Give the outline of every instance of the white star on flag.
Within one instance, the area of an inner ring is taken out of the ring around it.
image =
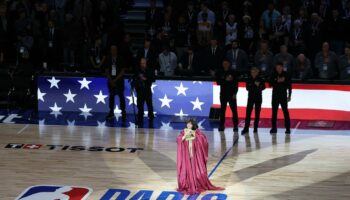
[[[55,118],[56,120],[58,115],[62,115],[63,114],[59,111],[52,111],[50,114],[55,116]]]
[[[47,94],[42,92],[41,93],[40,88],[38,88],[37,93],[38,100],[42,100],[40,101],[44,102],[44,96]]]
[[[183,86],[183,84],[181,81],[180,86],[175,86],[175,87],[177,90],[177,96],[179,96],[180,94],[184,94],[182,95],[186,96],[186,90],[188,90],[188,88]]]
[[[199,122],[198,123],[198,128],[202,130],[206,130],[205,129],[202,125],[205,121],[205,119],[204,119]]]
[[[38,121],[38,125],[41,126],[45,125],[45,119],[40,120]]]
[[[52,111],[53,112],[61,112],[59,111],[63,108],[62,107],[58,107],[56,103],[57,102],[55,102],[53,107],[49,107]]]
[[[147,117],[149,112],[148,111],[144,111],[144,117]],[[158,112],[153,112],[153,115],[156,116],[156,113]]]
[[[162,102],[161,107],[161,108],[165,106],[168,106],[166,107],[170,108],[170,102],[174,101],[172,100],[174,99],[168,99],[167,95],[165,94],[163,99],[161,98],[158,99]]]
[[[129,127],[127,128],[135,129],[136,128],[136,124],[131,122],[129,122]]]
[[[88,108],[86,104],[85,103],[83,108],[79,108],[82,113],[91,113],[89,112],[93,109],[92,108]]]
[[[137,105],[137,96],[136,98],[135,93],[131,94],[133,95],[133,99],[132,96],[127,96],[128,101],[129,99],[129,104],[127,105],[132,105],[133,104]]]
[[[183,113],[183,111],[181,108],[179,113],[175,113],[175,116],[184,117],[184,116],[188,116],[188,114]]]
[[[156,84],[152,84],[151,87],[152,95],[154,93],[154,89],[157,85]]]
[[[58,84],[60,81],[59,79],[55,79],[55,77],[50,78],[52,79],[48,79],[46,80],[50,82],[50,88],[57,87],[55,88],[59,89]]]
[[[87,81],[86,77],[85,79],[84,77],[83,80],[80,80],[78,81],[81,85],[80,89],[87,88],[89,91],[89,84],[93,81]]]
[[[193,81],[193,84],[197,83],[202,85],[202,81]]]
[[[103,102],[101,103],[105,104],[105,97],[106,99],[108,95],[103,95],[102,91],[101,89],[98,95],[94,95],[97,99],[96,105],[97,104],[100,102]]]
[[[67,120],[67,125],[70,126],[75,126],[75,120],[71,121]]]
[[[198,98],[198,96],[195,101],[191,101],[191,102],[193,105],[193,110],[198,109],[201,111],[202,111],[202,110],[201,106],[205,103],[204,102],[200,102]]]
[[[166,123],[162,121],[161,120],[162,126],[161,125],[160,130],[173,130],[173,127],[170,126],[170,122]]]
[[[77,94],[72,94],[70,89],[67,91],[69,92],[64,94],[64,95],[66,98],[66,103],[68,103],[69,101],[73,101],[71,102],[75,103],[74,98],[76,95]]]
[[[101,121],[97,121],[98,126],[96,127],[102,129],[106,128],[106,121],[100,122]]]
[[[116,105],[114,111],[115,114],[121,114],[122,111],[120,110],[118,105]]]

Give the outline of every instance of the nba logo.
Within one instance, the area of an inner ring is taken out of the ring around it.
[[[20,196],[15,199],[18,200],[86,200],[89,195],[90,195],[92,191],[93,190],[87,187],[69,186],[55,186],[41,185],[39,186],[33,186],[26,189]]]

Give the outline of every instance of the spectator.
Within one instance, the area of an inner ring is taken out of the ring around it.
[[[205,47],[208,43],[209,42],[212,35],[213,24],[208,19],[208,14],[206,13],[202,13],[201,18],[202,19],[198,20],[198,27],[197,34],[198,44],[203,47]]]
[[[187,22],[189,25],[190,29],[196,29],[197,25],[197,21],[198,11],[196,10],[195,9],[193,1],[188,1],[187,5],[187,9],[185,14],[185,18]]]
[[[227,50],[226,57],[230,62],[231,64],[231,69],[236,71],[238,75],[248,74],[246,73],[249,71],[248,64],[248,57],[245,51],[239,48],[239,42],[236,40],[235,39],[232,43],[232,49],[228,51]]]
[[[305,31],[302,26],[302,24],[300,20],[295,20],[294,22],[294,26],[290,34],[289,40],[289,45],[291,48],[291,50],[292,54],[297,55],[298,53],[305,52],[306,48],[305,47]]]
[[[350,45],[348,44],[345,48],[345,53],[344,55],[340,57],[339,61],[340,75],[340,79],[345,80],[350,80]]]
[[[177,67],[176,73],[177,75],[186,76],[190,76],[198,74],[199,66],[199,61],[198,54],[194,52],[193,48],[191,47],[187,47],[187,51],[183,54],[178,64],[178,69]]]
[[[158,69],[157,56],[158,58],[157,53],[153,47],[151,45],[151,41],[145,38],[144,45],[142,48],[138,49],[136,57],[136,63],[140,63],[141,59],[142,58],[146,58],[147,62],[147,66],[153,70]]]
[[[229,7],[229,5],[227,1],[223,1],[221,4],[221,8],[218,12],[219,14],[217,15],[216,22],[216,34],[218,37],[220,41],[220,42],[224,43],[224,39],[226,35],[227,31],[227,27],[226,23],[230,20],[229,19],[230,14],[233,14]]]
[[[160,69],[161,74],[165,76],[173,76],[174,74],[174,70],[176,69],[177,65],[177,59],[176,54],[170,51],[168,46],[166,46],[163,48],[163,52],[159,54],[159,59],[158,57]]]
[[[273,54],[270,50],[269,52],[268,42],[266,41],[262,41],[260,44],[260,48],[256,53],[254,57],[254,62],[257,67],[259,67],[262,74],[262,75],[266,75],[271,73],[272,71],[273,65],[272,67],[273,59],[274,55]]]
[[[150,25],[152,24],[158,26],[160,23],[161,17],[162,15],[160,9],[159,10],[156,6],[156,0],[150,0],[149,3],[149,9],[148,7],[145,13],[145,18],[146,22]]]
[[[44,35],[46,43],[45,48],[45,62],[49,70],[59,70],[59,65],[61,57],[60,58],[61,52],[61,38],[60,31],[56,26],[54,21],[50,20],[49,19],[47,26],[46,32]]]
[[[162,33],[163,37],[167,38],[169,39],[173,37],[174,33],[174,24],[172,22],[171,18],[171,14],[169,13],[165,13],[164,15],[164,19],[160,26],[160,32]]]
[[[272,31],[269,36],[269,38],[272,48],[273,52],[277,52],[279,47],[287,43],[288,30],[287,25],[282,23],[282,18],[280,15],[278,18],[277,16],[276,22],[273,27]]]
[[[128,73],[129,72],[133,71],[136,64],[133,53],[133,43],[132,45],[130,34],[126,33],[123,38],[123,40],[120,45],[120,49],[122,49],[121,53],[120,51],[120,57],[121,55],[124,59],[125,63],[125,69]]]
[[[283,65],[283,71],[289,74],[290,75],[292,75],[295,65],[295,60],[293,55],[288,52],[288,47],[285,45],[281,45],[280,48],[280,53],[276,54],[274,57],[273,66],[277,65],[277,63],[282,63]]]
[[[261,20],[263,21],[263,25],[264,29],[268,32],[271,32],[276,23],[278,19],[281,15],[280,12],[275,9],[275,7],[274,3],[269,3],[268,5],[268,9],[266,10],[262,13]]]
[[[239,38],[241,38],[241,45],[242,49],[246,51],[249,56],[253,56],[255,44],[255,42],[254,42],[256,37],[255,28],[251,21],[252,21],[251,17],[247,15],[246,15],[241,19],[243,19],[243,23],[242,26],[239,26],[240,31],[239,32],[240,34]]]
[[[226,32],[225,40],[225,44],[226,46],[231,44],[234,40],[238,40],[238,23],[236,22],[236,18],[234,14],[230,14],[228,18],[228,22],[226,22],[226,29],[225,34]]]
[[[73,20],[73,15],[71,14],[66,14],[65,17],[65,23],[62,29],[63,53],[63,63],[68,66],[73,67],[75,64],[75,60],[77,44],[77,38],[79,38],[77,35],[76,26]]]
[[[206,2],[202,2],[200,6],[201,8],[201,10],[198,14],[197,22],[199,23],[203,21],[204,21],[203,16],[206,16],[208,21],[209,21],[212,26],[216,25],[215,24],[215,13],[208,8],[208,3]],[[205,13],[208,15],[203,15],[203,13]]]
[[[210,41],[210,46],[207,48],[202,56],[203,60],[202,61],[201,66],[205,66],[204,67],[200,69],[200,73],[203,74],[207,74],[207,73],[209,69],[210,75],[214,76],[216,71],[220,69],[221,69],[222,61],[222,60],[224,57],[224,52],[222,48],[218,46],[218,42],[216,38],[212,38]]]
[[[282,24],[284,24],[285,28],[288,31],[286,32],[290,32],[292,24],[292,18],[291,11],[289,6],[287,6],[283,8],[283,13],[281,17],[282,19]]]
[[[344,34],[343,36],[345,29],[344,30],[345,25],[344,20],[340,17],[339,12],[337,9],[333,9],[332,12],[332,16],[326,23],[326,34],[327,38],[326,38],[329,42],[332,51],[334,51],[337,55],[341,55],[343,53],[344,45]]]
[[[184,16],[182,15],[180,15],[178,19],[177,27],[175,31],[175,39],[176,53],[179,58],[181,58],[183,53],[184,53],[185,47],[189,45],[188,39],[189,37],[189,26],[187,22],[186,24],[186,20]]]
[[[90,48],[90,52],[89,59],[92,67],[91,71],[98,71],[100,72],[105,63],[106,59],[106,54],[104,50],[105,49],[102,45],[102,41],[101,38],[96,38],[94,42],[94,45]]]
[[[311,65],[311,61],[307,58],[306,58],[304,54],[299,54],[296,59],[296,66],[294,71],[293,78],[297,79],[306,80],[311,78],[313,73],[313,71]]]
[[[318,50],[321,46],[323,38],[322,27],[323,29],[323,22],[322,20],[317,13],[313,13],[311,16],[311,22],[307,29],[307,44],[306,42],[307,48],[307,52],[313,64],[316,53],[317,55]]]
[[[337,56],[334,52],[329,50],[329,44],[328,42],[324,42],[322,45],[322,51],[317,54],[315,58],[315,67],[318,71],[318,77],[322,79],[333,79],[337,78],[338,74],[338,60]]]

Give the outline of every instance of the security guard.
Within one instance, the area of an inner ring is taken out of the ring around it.
[[[229,60],[228,59],[224,59],[222,63],[222,69],[217,72],[216,75],[216,80],[218,85],[220,85],[220,101],[221,105],[220,114],[220,122],[219,131],[224,131],[225,127],[224,125],[225,123],[225,115],[227,104],[228,102],[232,111],[232,119],[234,126],[234,132],[238,134],[238,121],[237,102],[236,97],[238,90],[238,80],[236,72],[232,69],[231,68],[231,64]]]
[[[285,132],[286,134],[290,134],[290,118],[288,108],[288,103],[291,99],[292,90],[291,79],[287,72],[283,70],[283,63],[277,63],[275,66],[275,71],[272,75],[270,81],[270,85],[273,89],[272,90],[272,127],[270,131],[271,134],[276,134],[277,132],[277,128],[276,124],[277,118],[277,114],[279,105],[281,105],[283,111],[286,131]]]
[[[152,93],[151,88],[152,84],[155,80],[154,70],[151,69],[147,67],[147,62],[146,58],[141,58],[140,61],[139,68],[136,70],[134,78],[135,83],[135,87],[137,94],[138,120],[138,124],[141,128],[143,125],[144,106],[145,102],[146,102],[148,110],[148,116],[150,120],[154,119],[152,100]]]
[[[242,131],[242,135],[249,133],[249,129],[251,117],[251,115],[254,105],[255,107],[255,112],[254,129],[254,133],[258,133],[258,127],[259,123],[260,115],[262,100],[262,91],[266,88],[264,80],[260,77],[259,72],[259,68],[255,67],[252,67],[250,71],[250,75],[246,82],[246,88],[248,92],[248,100],[246,110],[245,126],[243,130]]]
[[[118,49],[116,45],[112,45],[110,48],[110,56],[106,59],[105,70],[106,75],[108,80],[109,98],[109,113],[107,117],[107,119],[112,119],[114,118],[115,96],[116,95],[118,95],[120,100],[120,108],[122,112],[122,118],[124,122],[126,119],[125,101],[124,90],[124,78],[123,78],[125,70],[125,64],[122,58],[123,57],[118,56]]]

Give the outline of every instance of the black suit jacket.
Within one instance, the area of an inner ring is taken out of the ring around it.
[[[158,65],[157,59],[158,57],[157,53],[154,48],[150,48],[148,51],[147,55],[145,55],[145,51],[144,48],[140,48],[137,52],[136,61],[137,62],[136,65],[138,65],[142,57],[147,59],[147,63],[149,67],[153,69],[157,69]]]
[[[197,74],[201,72],[200,71],[199,66],[200,66],[199,61],[199,57],[197,53],[193,53],[192,68],[192,69],[196,75]],[[186,53],[184,53],[179,62],[180,63],[182,64],[182,68],[184,69],[188,69],[189,63],[189,55],[186,51]]]
[[[209,47],[205,50],[204,55],[204,56],[202,60],[205,63],[201,63],[201,65],[205,66],[205,71],[212,70],[217,71],[215,70],[221,69],[222,63],[222,61],[224,57],[224,52],[222,48],[218,47],[217,47],[214,56],[212,53],[212,49],[213,48]]]

